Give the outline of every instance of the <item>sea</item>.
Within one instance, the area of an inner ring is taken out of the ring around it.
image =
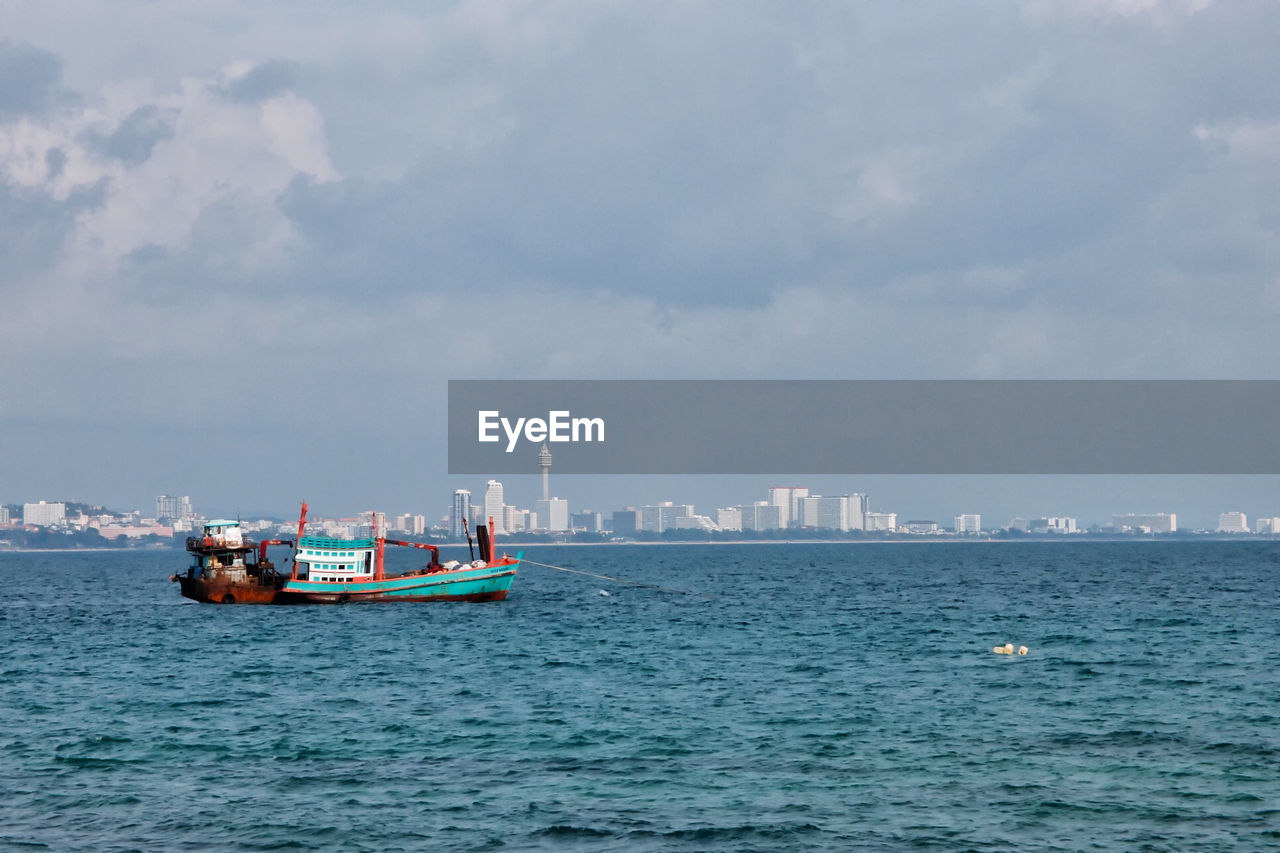
[[[1137,542],[745,544],[524,548],[526,558],[589,575],[524,564],[507,601],[279,607],[202,605],[184,600],[166,576],[188,565],[181,551],[0,553],[0,850],[802,850],[1280,850],[1280,543]],[[1028,647],[1026,656],[993,654],[1004,643]]]

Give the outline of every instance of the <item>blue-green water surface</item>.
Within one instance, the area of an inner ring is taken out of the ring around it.
[[[207,606],[185,601],[165,576],[187,564],[181,552],[0,554],[0,846],[70,850],[156,849],[1011,850],[1258,850],[1280,848],[1280,546],[1264,543],[852,544],[528,548],[531,559],[705,594],[671,594],[525,566],[505,602],[291,607]],[[1030,647],[1026,657],[992,654],[1005,641]]]

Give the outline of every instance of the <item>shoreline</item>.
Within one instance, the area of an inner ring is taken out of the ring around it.
[[[499,548],[564,548],[633,546],[648,547],[781,546],[836,545],[861,546],[890,545],[919,546],[953,544],[983,544],[1006,545],[1029,544],[1147,544],[1270,543],[1280,542],[1280,537],[1242,537],[1226,536],[1105,538],[1088,536],[1068,535],[1048,538],[935,537],[839,539],[771,539],[650,541],[637,540],[597,542],[555,542],[499,540]],[[90,547],[78,548],[7,548],[0,545],[0,554],[79,553],[131,553],[186,552],[183,546],[176,544],[133,548]],[[467,546],[463,543],[430,543],[442,548],[459,548]]]

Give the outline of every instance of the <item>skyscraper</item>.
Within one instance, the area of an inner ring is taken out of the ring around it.
[[[23,508],[23,523],[27,525],[42,526],[51,526],[62,523],[65,519],[65,502],[48,503],[40,500],[38,503],[24,503]]]
[[[536,501],[535,505],[539,528],[552,532],[559,532],[569,529],[569,516],[567,500],[555,498]]]
[[[470,517],[471,510],[470,491],[465,489],[456,489],[453,494],[450,516],[450,522],[449,529],[451,538],[460,539],[464,536],[463,522]]]
[[[495,480],[488,480],[484,497],[484,507],[485,523],[490,516],[494,519],[495,529],[495,534],[505,534],[504,521],[504,492],[502,483]]]
[[[544,442],[538,456],[538,465],[541,471],[542,479],[542,500],[546,501],[550,499],[549,486],[549,473],[552,463],[552,456],[546,443]]]
[[[770,487],[769,492],[768,504],[779,507],[779,526],[783,528],[800,526],[798,521],[799,513],[799,502],[809,496],[809,489],[805,487]]]
[[[179,496],[159,495],[156,499],[156,520],[186,520],[194,516],[189,496]]]
[[[1246,533],[1250,532],[1247,520],[1247,515],[1242,512],[1226,512],[1219,515],[1219,523],[1216,532],[1237,533]]]

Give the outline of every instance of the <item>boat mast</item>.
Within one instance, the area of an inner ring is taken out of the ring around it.
[[[375,580],[384,580],[384,560],[385,538],[385,530],[382,536],[379,535],[377,524],[377,511],[371,511],[371,519],[372,529],[376,545],[376,563]]]
[[[488,516],[489,540],[489,546],[488,563],[491,564],[496,560],[496,546],[494,533],[495,531],[495,525],[493,516]]]
[[[297,580],[298,575],[297,560],[297,553],[304,535],[306,519],[308,508],[308,504],[304,501],[301,506],[301,510],[293,564],[291,575],[291,580]]]

